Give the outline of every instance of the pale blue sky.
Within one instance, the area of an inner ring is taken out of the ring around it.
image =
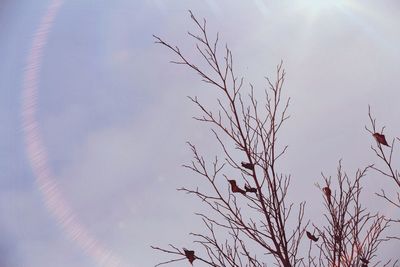
[[[363,128],[368,123],[367,107],[370,103],[378,119],[389,127],[386,134],[390,137],[399,132],[399,88],[400,6],[397,1],[307,0],[285,1],[256,0],[252,1],[212,0],[203,1],[153,0],[140,1],[118,0],[111,1],[65,0],[54,22],[42,60],[38,102],[38,120],[43,140],[49,155],[49,163],[65,199],[92,235],[129,266],[152,266],[164,257],[148,247],[152,244],[163,245],[172,242],[182,246],[191,246],[187,232],[202,228],[193,213],[201,208],[201,204],[174,190],[182,185],[195,186],[200,180],[179,165],[190,161],[190,152],[185,143],[188,139],[200,145],[211,156],[221,153],[212,143],[209,128],[190,120],[196,110],[186,99],[187,95],[198,95],[214,106],[213,90],[201,83],[199,78],[181,66],[168,64],[174,57],[164,48],[153,44],[152,34],[156,34],[179,46],[195,59],[192,43],[185,39],[187,30],[193,29],[187,10],[192,9],[198,17],[207,17],[211,32],[219,31],[222,39],[230,44],[234,54],[237,70],[263,91],[263,76],[273,76],[275,66],[283,58],[287,73],[286,94],[292,98],[291,117],[281,137],[290,148],[283,166],[293,177],[293,200],[308,200],[307,217],[318,221],[321,205],[319,192],[314,185],[320,178],[320,171],[333,174],[338,160],[342,158],[350,172],[371,162],[373,158],[369,148],[373,141]],[[43,196],[38,189],[25,152],[21,122],[21,100],[23,73],[33,36],[50,1],[0,1],[0,141],[0,232],[0,264],[12,267],[67,266],[85,267],[99,266],[66,236],[43,204]],[[366,196],[373,209],[387,210],[386,204],[372,195],[378,188],[388,186],[376,174],[367,177]],[[391,255],[396,249],[388,248],[384,254]]]

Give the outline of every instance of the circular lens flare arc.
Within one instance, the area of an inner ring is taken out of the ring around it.
[[[115,267],[120,267],[125,266],[113,253],[103,246],[92,236],[88,232],[80,222],[75,214],[63,197],[61,192],[58,187],[48,163],[47,153],[42,141],[37,120],[36,119],[38,89],[40,69],[43,52],[52,24],[57,14],[63,3],[61,0],[54,0],[48,8],[45,15],[42,19],[39,26],[34,35],[25,70],[24,76],[22,102],[22,122],[27,155],[35,176],[37,184],[43,196],[46,207],[56,219],[66,234],[83,249],[83,251],[93,258],[100,266]]]

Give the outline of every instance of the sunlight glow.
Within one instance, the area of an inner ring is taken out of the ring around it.
[[[351,9],[354,4],[354,0],[298,0],[296,3],[298,8],[301,9],[302,13],[303,13],[311,19],[315,19],[320,16],[321,16],[326,12],[332,10],[340,10],[346,12],[350,11],[347,9]]]
[[[349,0],[300,0],[299,2],[298,0],[298,5],[302,5],[307,8],[308,8],[312,11],[316,12],[320,11],[324,9],[333,8],[343,8],[350,5],[349,4],[353,1]]]

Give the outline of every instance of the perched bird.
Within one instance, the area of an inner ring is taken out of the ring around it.
[[[322,189],[327,199],[329,205],[331,205],[331,190],[328,186],[323,188]]]
[[[373,136],[378,143],[386,146],[391,147],[388,144],[384,135],[379,133],[374,133]]]
[[[245,168],[250,170],[254,170],[254,164],[245,162],[241,162],[241,166]]]
[[[193,250],[188,250],[184,248],[183,249],[186,257],[190,263],[191,264],[193,265],[193,261],[197,258],[196,257]]]
[[[231,189],[233,193],[238,193],[245,194],[246,192],[246,191],[238,187],[235,180],[228,180],[231,186]]]
[[[251,187],[246,184],[245,185],[245,190],[246,192],[255,193],[257,192],[257,189],[253,187]]]
[[[365,259],[367,258],[361,257],[360,260],[362,263],[361,267],[368,267],[369,261],[370,260]]]
[[[318,238],[312,234],[310,232],[306,231],[307,237],[311,240],[315,242],[316,242],[320,239]]]

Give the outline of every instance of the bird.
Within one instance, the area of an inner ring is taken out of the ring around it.
[[[251,187],[246,184],[244,187],[246,192],[255,193],[257,192],[257,189],[253,187]]]
[[[254,170],[254,164],[245,162],[241,162],[241,166],[245,168],[250,170]]]
[[[183,248],[186,258],[187,258],[191,265],[193,265],[193,261],[197,258],[196,257],[193,250],[188,250],[184,248]]]
[[[327,199],[329,205],[331,205],[331,190],[328,186],[323,188],[322,189]]]
[[[311,240],[315,242],[316,242],[320,239],[318,238],[312,234],[310,232],[306,231],[307,237]]]
[[[378,143],[386,146],[390,147],[387,142],[385,136],[385,135],[378,133],[374,133],[373,136]]]
[[[240,193],[244,195],[246,192],[246,191],[238,187],[235,180],[228,180],[231,186],[231,189],[233,193]]]
[[[370,260],[365,259],[367,258],[361,257],[360,260],[362,263],[361,267],[368,267],[369,261]]]

